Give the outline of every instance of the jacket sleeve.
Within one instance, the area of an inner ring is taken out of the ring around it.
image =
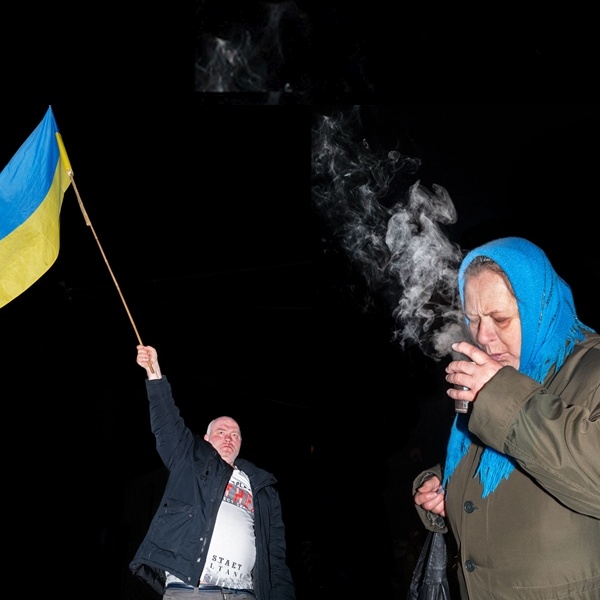
[[[563,398],[550,393],[536,381],[510,367],[504,367],[480,390],[469,421],[469,430],[476,435],[487,445],[514,458],[521,468],[564,505],[580,513],[600,518],[600,394],[596,375],[577,384],[572,381],[566,384]]]
[[[427,530],[447,533],[448,529],[444,517],[427,510],[426,510],[415,504],[418,515]],[[440,464],[438,464],[433,467],[420,473],[413,481],[412,492],[413,497],[423,482],[435,475],[442,481],[442,469]]]
[[[150,414],[151,428],[156,440],[156,448],[165,466],[170,470],[176,460],[189,452],[194,443],[194,434],[187,428],[173,399],[171,386],[164,373],[162,379],[146,380],[146,386],[150,407]]]
[[[285,531],[280,500],[279,495],[275,489],[269,489],[271,510],[270,509],[269,538],[268,537],[271,586],[270,600],[296,600],[295,588],[290,570],[286,560],[286,544]]]

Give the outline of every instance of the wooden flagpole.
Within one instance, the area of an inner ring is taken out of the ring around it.
[[[139,334],[124,297],[98,238],[83,204],[74,179],[74,174],[60,133],[56,133],[56,137],[59,148],[61,159],[69,177],[74,190],[86,224],[90,229],[94,237],[121,299],[134,330],[140,345],[144,345]],[[155,371],[149,361],[149,366],[152,373]]]

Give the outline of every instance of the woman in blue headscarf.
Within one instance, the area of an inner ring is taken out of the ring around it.
[[[465,320],[475,344],[463,340],[452,347],[465,358],[451,361],[445,370],[451,398],[470,402],[468,414],[457,414],[450,435],[444,468],[438,465],[415,478],[413,489],[416,507],[427,529],[453,533],[458,550],[457,565],[461,598],[465,600],[559,599],[600,600],[600,336],[578,320],[570,288],[556,273],[542,249],[522,238],[507,237],[484,244],[466,255],[459,269],[458,284]]]

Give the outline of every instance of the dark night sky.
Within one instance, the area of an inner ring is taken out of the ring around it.
[[[336,516],[323,525],[325,539],[341,538],[367,517],[356,509],[370,501],[374,514],[383,514],[377,503],[389,501],[391,513],[381,517],[394,534],[404,525],[392,507],[408,504],[406,497],[395,502],[373,493],[373,488],[403,489],[390,464],[406,464],[407,439],[418,418],[418,398],[435,391],[436,367],[415,351],[402,351],[390,342],[390,320],[376,311],[362,311],[362,280],[347,264],[333,236],[310,204],[310,136],[315,114],[330,113],[337,107],[215,106],[192,99],[151,102],[124,98],[105,103],[44,98],[17,105],[2,120],[1,165],[5,165],[52,105],[74,172],[78,190],[143,342],[157,347],[162,368],[173,384],[178,403],[190,426],[200,433],[211,418],[225,412],[240,419],[245,435],[243,455],[277,473],[288,513],[292,561],[299,561],[302,525],[309,516],[308,504],[340,502]],[[131,483],[160,469],[149,427],[142,370],[134,363],[137,337],[91,231],[85,224],[72,187],[65,194],[61,216],[61,248],[58,260],[38,282],[0,311],[0,330],[3,336],[4,416],[9,442],[5,478],[29,515],[44,522],[43,535],[65,537],[76,554],[83,543],[107,560],[109,583],[132,549],[122,547],[123,502]],[[420,180],[445,186],[458,209],[458,223],[447,233],[465,248],[501,235],[525,235],[541,245],[573,289],[581,320],[596,328],[600,326],[592,295],[600,283],[596,243],[596,182],[599,124],[596,105],[406,105],[364,107],[364,133],[373,145],[396,148],[421,160]],[[336,559],[355,569],[343,554]]]
[[[581,7],[570,10],[545,6],[543,10],[529,11],[508,5],[492,14],[475,11],[470,6],[442,5],[423,2],[398,5],[380,0],[368,3],[326,3],[309,0],[196,0],[194,25],[198,60],[207,72],[213,46],[206,41],[217,37],[241,51],[251,67],[251,76],[236,79],[237,91],[253,87],[274,90],[286,83],[290,84],[292,101],[314,103],[335,101],[348,102],[348,94],[355,94],[363,98],[358,103],[391,102],[469,101],[473,100],[534,101],[585,99],[595,97],[594,78],[598,55],[595,36],[593,15]],[[277,15],[278,48],[285,60],[273,55],[268,33],[273,27],[273,15]],[[221,69],[218,79],[219,85],[228,84],[229,73]],[[263,63],[265,54],[270,58],[268,70]],[[249,33],[251,38],[242,37],[242,31]],[[196,91],[211,91],[202,86]]]

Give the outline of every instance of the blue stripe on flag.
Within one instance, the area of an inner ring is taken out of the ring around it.
[[[29,287],[50,268],[58,256],[59,242],[60,211],[64,194],[71,182],[61,159],[57,139],[58,129],[50,106],[45,117],[20,148],[0,174],[0,307],[5,305]]]
[[[49,108],[44,118],[20,148],[0,174],[0,240],[29,219],[48,195],[56,169],[59,153],[58,145],[55,140],[55,135],[58,131],[51,108]]]

